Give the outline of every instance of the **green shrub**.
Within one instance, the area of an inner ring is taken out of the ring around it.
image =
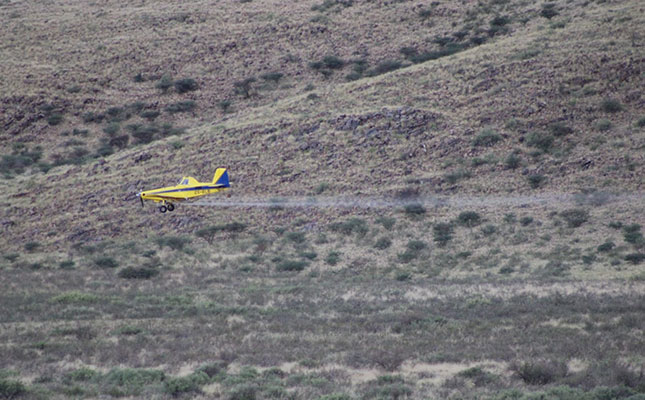
[[[645,253],[630,253],[632,254],[627,254],[625,257],[625,261],[627,261],[635,265],[639,264],[645,260]]]
[[[166,93],[173,85],[173,80],[171,76],[167,74],[164,74],[156,85],[156,88],[159,89],[164,93]]]
[[[160,248],[167,247],[171,248],[173,250],[180,251],[184,249],[186,245],[190,243],[191,239],[187,237],[177,236],[162,236],[164,237],[159,237],[155,239],[156,243]]]
[[[516,169],[521,166],[521,159],[517,153],[513,152],[507,156],[504,162],[505,167],[508,169]]]
[[[28,242],[24,245],[25,250],[29,252],[32,252],[39,248],[42,245],[38,242],[32,241]]]
[[[559,137],[567,135],[572,133],[573,129],[565,124],[560,122],[552,123],[549,127],[550,132],[556,137]]]
[[[250,384],[239,385],[234,387],[229,393],[228,400],[256,400],[257,386]]]
[[[75,262],[71,260],[67,260],[59,263],[60,270],[61,269],[73,269],[75,265]]]
[[[345,61],[338,57],[329,55],[325,56],[322,60],[323,67],[329,69],[339,69],[344,67],[345,63]]]
[[[408,217],[417,218],[423,217],[426,213],[427,211],[423,205],[419,203],[412,203],[414,204],[409,204],[404,207],[404,211],[405,213]]]
[[[444,246],[452,239],[453,231],[453,225],[449,223],[439,223],[433,226],[434,241],[438,243],[439,246]]]
[[[486,129],[481,132],[477,135],[473,141],[473,146],[492,146],[502,140],[502,137],[498,133],[491,129]]]
[[[108,142],[110,146],[116,147],[122,149],[126,147],[127,147],[129,141],[129,137],[126,133],[126,135],[122,135],[111,138]]]
[[[370,71],[370,76],[374,76],[379,75],[400,69],[403,65],[402,61],[396,60],[385,60],[377,65],[374,69]]]
[[[636,123],[635,122],[636,127],[642,128],[645,127],[645,116],[639,118]]]
[[[221,109],[223,113],[227,113],[229,110],[232,104],[233,103],[229,100],[224,100],[219,102],[218,101],[218,105],[220,109]]]
[[[140,115],[141,117],[147,119],[145,120],[151,121],[155,120],[160,114],[161,113],[157,110],[145,110],[147,111],[143,111]]]
[[[376,223],[380,224],[387,230],[392,230],[396,222],[396,219],[394,218],[383,217],[379,217],[376,219]]]
[[[641,232],[641,225],[637,224],[632,224],[623,227],[624,240],[629,243],[634,244],[640,244],[645,242],[645,241]]]
[[[118,276],[125,279],[149,279],[159,274],[159,272],[156,268],[146,267],[125,267],[119,271]]]
[[[454,184],[463,179],[466,179],[471,177],[472,176],[471,172],[463,169],[459,169],[448,173],[444,175],[444,179],[449,183]]]
[[[168,379],[164,382],[164,387],[163,391],[175,397],[187,393],[201,393],[201,389],[200,386],[208,382],[209,378],[208,375],[203,372],[196,372],[188,376],[182,377],[175,377]]]
[[[473,211],[466,211],[468,212],[463,212],[458,215],[457,222],[461,225],[471,227],[479,225],[482,221],[481,216],[477,213]]]
[[[279,263],[278,262],[277,269],[279,271],[301,271],[305,269],[309,264],[307,261],[301,260],[286,260]]]
[[[482,234],[483,234],[486,236],[490,236],[496,233],[497,231],[496,225],[488,224],[481,229]]]
[[[290,241],[297,244],[301,244],[305,242],[306,240],[306,236],[304,232],[289,232],[285,234],[285,238]]]
[[[169,113],[177,113],[193,111],[195,109],[196,105],[195,101],[191,100],[183,100],[185,101],[181,101],[170,104],[166,106],[165,111]]]
[[[107,126],[103,128],[104,133],[105,133],[110,136],[112,136],[119,132],[120,128],[120,126],[118,122],[112,122],[107,125]]]
[[[330,251],[326,257],[325,260],[326,264],[333,266],[337,265],[340,260],[341,253],[334,251]]]
[[[515,363],[510,367],[516,374],[520,378],[527,384],[534,385],[545,385],[553,382],[566,375],[567,371],[566,364],[560,362],[542,361],[528,361],[520,363]]]
[[[25,393],[27,390],[24,384],[20,381],[4,379],[0,379],[0,398],[9,399],[13,399],[18,397]]]
[[[561,212],[560,215],[565,221],[570,228],[575,228],[579,227],[588,221],[589,215],[588,211],[581,209],[570,209]]]
[[[546,181],[546,177],[544,175],[538,174],[532,174],[527,177],[529,184],[533,189],[539,188],[542,184],[542,183]]]
[[[250,77],[243,80],[234,82],[234,90],[235,94],[242,96],[245,98],[250,98],[252,93],[253,85],[256,81],[256,78]]]
[[[103,256],[94,260],[95,265],[101,268],[114,268],[118,267],[118,263],[114,258],[107,256]]]
[[[276,85],[284,76],[284,74],[280,72],[272,72],[261,75],[262,79],[268,82],[272,82]]]
[[[51,301],[55,303],[68,304],[84,304],[93,303],[99,301],[99,297],[93,294],[89,293],[84,293],[76,291],[71,291],[63,293],[52,298]]]
[[[608,241],[598,246],[597,249],[598,252],[608,252],[615,248],[615,244],[612,242],[610,241]]]
[[[78,369],[70,371],[65,374],[63,379],[67,381],[73,381],[77,382],[80,381],[84,382],[92,380],[100,376],[99,372],[92,369],[85,367],[83,367]]]
[[[539,149],[546,153],[552,150],[554,143],[554,137],[550,134],[538,132],[530,132],[526,137],[526,144],[532,147],[538,148]]]
[[[158,128],[152,125],[146,126],[138,124],[131,124],[126,127],[131,131],[132,135],[137,141],[137,143],[145,144],[150,143],[154,139],[154,135],[158,132]]]
[[[550,19],[559,14],[557,10],[555,8],[555,3],[546,3],[542,5],[542,8],[540,12],[540,15],[545,18]]]
[[[362,237],[366,235],[369,230],[368,226],[365,220],[358,218],[351,218],[351,219],[341,222],[334,223],[330,225],[330,229],[335,232],[337,232],[346,235],[356,234],[358,237]]]
[[[388,248],[391,246],[392,242],[389,238],[385,237],[382,237],[378,239],[374,245],[374,248],[381,250],[383,250]]]
[[[54,126],[60,124],[63,120],[63,115],[60,113],[52,113],[52,114],[48,116],[47,121],[49,125]]]
[[[102,380],[106,384],[116,386],[123,390],[125,395],[135,395],[139,394],[144,386],[163,382],[166,378],[164,372],[159,370],[131,368],[115,368],[106,373]]]
[[[602,111],[609,113],[616,113],[622,111],[624,108],[622,104],[616,99],[612,99],[611,98],[607,99],[604,99],[601,104],[601,107]]]
[[[533,221],[534,220],[533,218],[529,216],[525,216],[520,219],[520,223],[522,226],[526,226],[530,225]]]
[[[190,91],[194,91],[198,89],[198,85],[196,81],[194,79],[190,78],[185,78],[174,81],[174,85],[175,89],[178,93],[182,94]]]

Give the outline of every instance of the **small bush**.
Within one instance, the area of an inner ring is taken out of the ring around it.
[[[49,125],[54,126],[60,124],[63,120],[63,115],[60,113],[52,113],[52,114],[48,116],[47,121]]]
[[[570,228],[575,228],[579,227],[588,221],[589,215],[588,211],[581,209],[570,209],[562,212],[560,214]]]
[[[173,250],[180,251],[184,249],[186,245],[190,243],[190,238],[186,237],[178,236],[165,236],[163,237],[159,237],[155,239],[156,243],[160,248],[167,247],[171,248]]]
[[[609,131],[612,127],[612,122],[606,119],[601,119],[596,122],[595,126],[598,131],[603,132]]]
[[[358,218],[352,218],[343,222],[334,223],[330,225],[330,229],[335,232],[341,233],[347,235],[355,234],[360,237],[365,236],[369,230],[368,226],[365,220]]]
[[[434,241],[437,242],[439,246],[444,246],[452,239],[453,229],[453,225],[449,223],[439,223],[433,226]]]
[[[301,244],[305,242],[306,240],[306,236],[304,232],[289,232],[285,234],[285,238],[290,241],[297,244]]]
[[[542,8],[540,12],[540,15],[545,18],[550,19],[559,14],[557,10],[555,8],[555,3],[546,3],[542,5]]]
[[[39,242],[31,241],[29,242],[27,242],[24,246],[25,250],[29,252],[32,252],[39,248],[41,246]]]
[[[118,262],[113,258],[108,256],[104,256],[94,260],[95,265],[101,268],[115,268],[119,266]]]
[[[553,382],[560,378],[565,376],[567,372],[566,364],[558,362],[539,361],[535,362],[528,361],[517,364],[517,362],[510,367],[516,374],[520,378],[527,384],[532,385],[545,385]]]
[[[527,177],[529,184],[531,188],[535,189],[539,188],[542,184],[542,183],[546,181],[546,177],[544,175],[538,174],[532,174]]]
[[[476,226],[480,224],[482,220],[480,215],[477,213],[473,211],[466,211],[468,212],[463,212],[458,215],[457,221],[460,225],[471,227]]]
[[[408,250],[415,251],[420,251],[426,248],[427,248],[427,244],[425,242],[418,240],[412,240],[408,242],[406,246]]]
[[[645,241],[641,232],[641,225],[637,224],[632,224],[623,227],[623,232],[624,240],[629,243],[634,244],[640,244],[645,242]]]
[[[232,104],[233,103],[229,100],[225,100],[218,102],[218,106],[222,111],[223,113],[227,113],[229,110]]]
[[[635,265],[639,264],[645,260],[645,253],[630,253],[632,254],[627,254],[625,257],[625,261],[627,261]]]
[[[376,219],[376,223],[380,224],[387,230],[392,230],[396,222],[396,218],[380,217]]]
[[[330,251],[325,259],[326,264],[333,266],[337,265],[340,260],[341,253],[334,251]]]
[[[556,137],[559,137],[571,134],[573,131],[573,129],[565,124],[560,122],[552,123],[549,127],[550,132]]]
[[[119,132],[120,128],[120,126],[118,122],[112,122],[107,125],[107,126],[103,128],[104,133],[105,133],[110,136],[112,136]]]
[[[502,140],[502,137],[498,133],[491,129],[484,130],[474,138],[473,143],[474,146],[492,146]]]
[[[17,398],[26,392],[27,390],[25,386],[22,382],[13,380],[4,379],[0,379],[0,398],[9,399]]]
[[[245,98],[250,98],[252,93],[253,85],[256,81],[256,78],[250,77],[243,80],[234,82],[234,92],[239,95]]]
[[[423,205],[418,203],[412,203],[414,204],[409,204],[404,207],[404,211],[407,216],[413,218],[418,218],[423,217],[426,213],[427,211]]]
[[[202,372],[196,372],[196,373],[183,377],[175,377],[168,379],[164,382],[164,392],[176,397],[177,396],[187,393],[200,393],[201,389],[200,386],[208,382],[209,376]]]
[[[270,72],[272,73],[268,73],[261,75],[262,79],[268,82],[272,82],[276,85],[284,76],[284,74],[279,72]]]
[[[73,269],[75,265],[75,262],[71,260],[67,260],[59,263],[60,270],[61,269]]]
[[[93,303],[99,301],[99,297],[93,294],[89,293],[84,293],[76,291],[71,291],[63,293],[52,298],[51,301],[55,303],[68,304],[84,304]]]
[[[389,238],[385,237],[382,237],[378,239],[374,245],[374,248],[381,250],[383,250],[388,248],[391,246],[392,242]]]
[[[181,94],[191,91],[194,91],[198,89],[198,85],[196,81],[194,79],[190,78],[184,78],[178,80],[174,82],[174,86],[176,91]]]
[[[517,153],[513,152],[514,153],[509,154],[505,160],[504,163],[506,168],[509,169],[517,169],[521,164],[521,159]]]
[[[149,267],[127,267],[120,270],[118,274],[119,278],[130,279],[149,279],[159,274],[159,272],[157,269]]]
[[[155,120],[160,114],[161,113],[157,110],[145,110],[147,111],[143,111],[140,115],[141,117],[147,119],[145,120],[151,121]]]
[[[280,262],[277,266],[277,270],[280,271],[301,271],[305,269],[309,264],[307,261],[301,260],[287,260]]]
[[[472,176],[471,172],[464,169],[459,169],[448,173],[444,175],[444,179],[450,184],[454,184],[463,179],[466,179],[471,177]]]
[[[604,99],[601,104],[601,107],[602,111],[609,113],[616,113],[622,111],[623,111],[624,107],[617,99],[613,99],[609,98],[611,99]]]
[[[377,65],[374,69],[370,71],[370,75],[373,76],[379,75],[400,69],[403,65],[402,61],[396,60],[385,60]]]
[[[554,138],[551,134],[536,132],[530,132],[526,137],[526,142],[529,146],[537,148],[541,150],[546,153],[552,150],[554,143]]]
[[[170,104],[166,106],[165,111],[169,113],[177,113],[193,111],[195,109],[196,105],[195,101],[191,100],[184,100],[186,101],[181,101]]]
[[[531,224],[534,220],[532,217],[527,216],[520,218],[520,224],[523,226],[527,226]]]
[[[609,241],[598,246],[597,249],[598,252],[608,252],[615,248],[615,244],[613,242]]]
[[[636,123],[635,122],[636,127],[642,128],[645,127],[645,116],[639,118]]]
[[[323,67],[329,69],[338,69],[342,68],[345,64],[345,61],[338,57],[329,55],[330,56],[325,56],[322,60]]]
[[[173,80],[171,76],[167,74],[164,74],[156,85],[156,88],[159,89],[164,93],[166,93],[173,85]]]

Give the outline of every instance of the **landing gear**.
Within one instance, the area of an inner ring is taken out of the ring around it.
[[[175,207],[172,203],[167,203],[169,204],[164,204],[159,207],[159,211],[162,213],[166,213],[164,212],[169,211],[171,212],[174,211]]]

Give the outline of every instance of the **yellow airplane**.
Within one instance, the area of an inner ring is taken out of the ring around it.
[[[176,203],[190,199],[218,192],[230,187],[227,168],[217,168],[212,182],[207,183],[199,182],[194,177],[183,177],[177,185],[150,190],[141,192],[136,195],[141,199],[142,208],[145,200],[152,200],[156,203],[163,203],[159,208],[159,212],[173,211],[175,207],[174,203]]]

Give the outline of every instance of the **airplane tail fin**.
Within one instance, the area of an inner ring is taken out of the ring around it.
[[[228,172],[226,168],[218,168],[215,173],[213,180],[213,184],[217,186],[226,187],[230,187],[229,180]]]

